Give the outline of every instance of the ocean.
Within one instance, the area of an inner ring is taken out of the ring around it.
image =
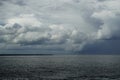
[[[44,55],[40,56],[0,56],[0,80],[120,80],[120,56],[118,55]]]

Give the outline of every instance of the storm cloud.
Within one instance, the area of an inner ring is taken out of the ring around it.
[[[68,52],[66,51],[78,52],[82,51],[87,46],[91,45],[92,46],[102,40],[104,44],[107,41],[116,39],[119,40],[120,38],[120,1],[118,0],[28,0],[30,1],[24,0],[1,0],[0,3],[0,49],[33,49],[55,51],[61,51]]]

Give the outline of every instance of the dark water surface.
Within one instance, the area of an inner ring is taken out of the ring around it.
[[[113,55],[47,55],[49,56],[45,55],[47,56],[1,56],[0,59],[0,80],[120,80],[120,56],[116,55],[115,56]]]

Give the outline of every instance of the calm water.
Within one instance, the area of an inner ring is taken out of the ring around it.
[[[0,80],[120,80],[120,56],[104,55],[67,55],[53,55],[49,56],[12,56],[0,57]]]

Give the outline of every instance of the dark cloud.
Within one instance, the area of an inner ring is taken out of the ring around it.
[[[92,54],[119,54],[120,50],[119,48],[120,46],[120,40],[101,40],[94,43],[95,44],[91,44],[87,45],[81,52],[78,53],[89,54],[87,53]]]
[[[1,3],[0,1],[0,6],[3,5],[2,1]]]
[[[14,3],[20,5],[21,6],[25,6],[26,5],[24,1],[22,0],[18,0]]]
[[[26,5],[24,1],[25,0],[0,0],[0,4],[1,6],[5,4],[6,3],[8,3],[18,5],[22,6]]]

